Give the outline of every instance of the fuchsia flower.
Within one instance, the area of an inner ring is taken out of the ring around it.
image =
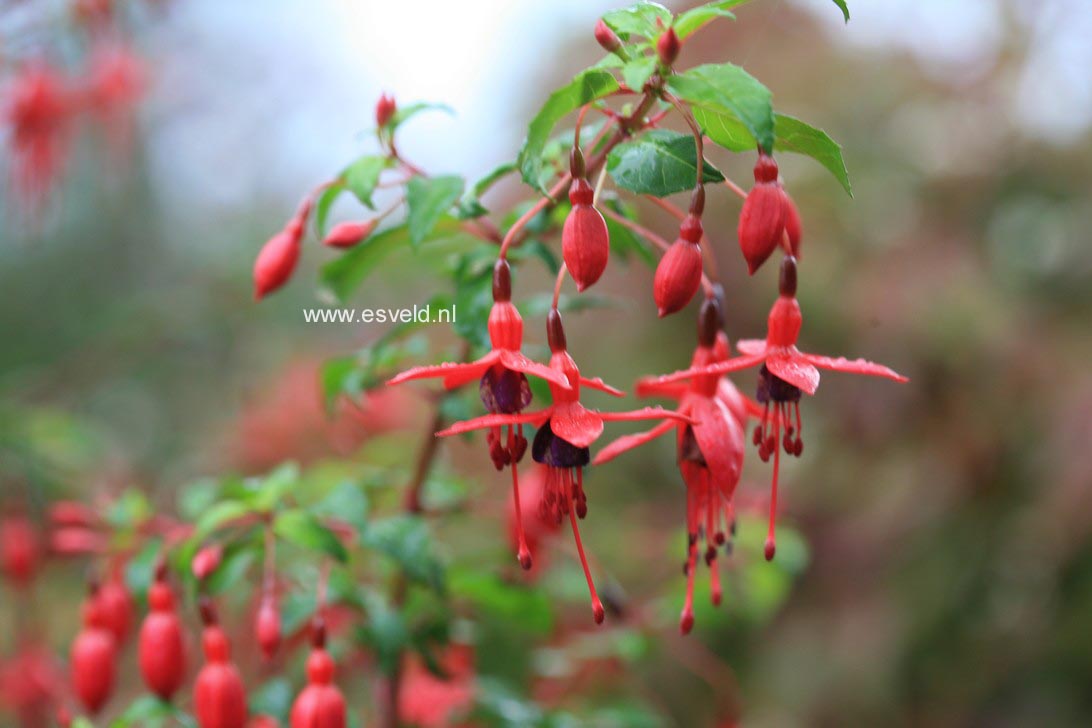
[[[726,553],[731,551],[726,532],[734,529],[733,496],[740,477],[745,446],[744,428],[747,418],[762,410],[737,391],[731,383],[715,374],[695,375],[680,391],[678,382],[661,384],[646,379],[638,388],[639,394],[675,396],[680,402],[677,413],[692,418],[692,423],[664,422],[649,431],[619,438],[599,453],[595,460],[597,466],[674,428],[677,432],[677,462],[687,488],[687,512],[688,546],[684,571],[688,578],[686,600],[680,619],[680,630],[686,635],[693,626],[693,590],[700,540],[706,543],[704,557],[711,574],[713,604],[721,602],[721,588],[716,563],[717,547],[724,545]],[[722,320],[718,301],[712,297],[705,300],[699,313],[699,344],[694,353],[691,366],[697,368],[724,361],[728,358],[727,338],[721,330]]]
[[[25,67],[17,74],[7,92],[7,100],[3,112],[4,120],[11,128],[10,140],[13,187],[19,195],[19,201],[26,205],[32,214],[40,210],[60,177],[68,150],[73,104],[73,96],[59,72],[45,62],[39,62]]]
[[[769,313],[767,338],[763,340],[742,340],[736,343],[741,355],[721,362],[700,365],[656,379],[657,385],[710,375],[722,375],[761,364],[757,394],[757,399],[764,407],[760,425],[755,430],[753,439],[764,462],[774,456],[769,527],[765,548],[766,559],[771,561],[775,552],[775,526],[780,443],[788,454],[799,456],[803,449],[799,403],[802,393],[815,394],[820,378],[818,368],[886,378],[907,383],[907,378],[884,366],[861,359],[835,358],[801,352],[796,345],[802,322],[800,308],[796,298],[796,260],[787,255],[782,262],[779,285],[780,295]],[[786,424],[782,444],[781,425],[782,421]]]
[[[392,385],[415,379],[441,377],[445,387],[451,389],[478,379],[481,402],[490,414],[496,416],[512,415],[520,412],[530,404],[531,392],[527,379],[528,374],[544,379],[554,387],[567,390],[570,385],[564,373],[533,361],[522,354],[523,320],[511,300],[511,274],[508,262],[500,258],[494,267],[493,288],[494,303],[487,322],[492,348],[486,355],[471,363],[450,363],[412,368],[392,378],[387,384]],[[491,424],[487,440],[494,465],[500,471],[507,465],[512,465],[513,492],[519,541],[518,557],[524,569],[531,569],[532,557],[522,530],[517,465],[528,447],[521,422],[506,422]],[[507,437],[503,432],[507,425]]]
[[[552,353],[550,367],[566,379],[568,386],[564,387],[551,380],[552,405],[531,413],[491,414],[458,423],[436,434],[448,436],[481,429],[530,424],[538,428],[532,448],[532,459],[548,467],[546,485],[540,505],[540,515],[551,518],[559,524],[565,515],[570,519],[577,548],[588,584],[595,621],[600,624],[604,617],[604,608],[597,595],[579,534],[577,518],[584,518],[587,512],[586,496],[583,487],[583,468],[590,463],[589,447],[602,434],[605,421],[641,420],[665,418],[685,422],[690,422],[688,416],[655,407],[620,413],[603,413],[586,409],[579,400],[581,384],[617,396],[623,396],[621,392],[605,384],[601,380],[582,377],[576,364],[568,352],[560,315],[556,309],[551,309],[547,325],[548,339]]]

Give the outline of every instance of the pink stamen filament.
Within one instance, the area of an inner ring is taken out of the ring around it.
[[[526,541],[522,518],[518,478],[518,470],[517,463],[513,462],[511,465],[512,477],[512,487],[518,546],[518,558],[522,568],[525,570],[530,570],[532,566],[532,557]]]
[[[562,483],[563,497],[567,499],[567,510],[573,530],[575,542],[581,563],[587,582],[591,599],[594,620],[598,624],[603,622],[605,615],[605,611],[596,591],[582,542],[577,523],[577,516],[572,503],[572,481],[570,471],[564,470]]]

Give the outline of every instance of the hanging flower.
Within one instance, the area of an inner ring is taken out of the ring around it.
[[[802,393],[815,394],[820,378],[818,368],[886,378],[907,383],[907,378],[884,366],[861,359],[836,358],[801,352],[796,345],[802,322],[800,308],[796,298],[796,259],[788,255],[782,261],[779,286],[780,294],[768,317],[768,331],[766,340],[742,340],[736,343],[741,355],[726,361],[697,366],[656,379],[656,384],[667,384],[695,377],[723,374],[761,365],[756,399],[764,406],[761,422],[754,432],[753,440],[764,462],[774,456],[768,536],[765,545],[765,558],[770,561],[776,552],[775,531],[780,444],[788,454],[799,456],[803,449],[799,403]],[[783,422],[784,426],[783,441],[781,430]]]
[[[73,692],[87,711],[93,715],[98,713],[112,695],[115,681],[117,664],[117,644],[112,633],[104,622],[96,586],[93,587],[83,606],[83,627],[74,640],[70,653],[70,664]]]
[[[202,620],[205,625],[202,636],[202,644],[206,662],[199,672],[194,685],[194,712],[200,728],[244,728],[248,713],[246,692],[240,674],[231,659],[230,643],[227,635],[219,625],[214,607],[210,601],[203,599],[200,608]]]
[[[595,283],[606,269],[609,257],[609,232],[602,214],[594,207],[594,190],[586,178],[585,162],[579,147],[574,145],[570,158],[571,184],[569,194],[571,209],[564,223],[562,233],[562,254],[567,268],[579,291],[583,291]]]
[[[705,542],[704,559],[711,572],[713,604],[720,604],[721,590],[716,560],[719,545],[729,549],[727,533],[733,526],[732,498],[740,477],[744,451],[744,425],[748,412],[735,413],[720,395],[720,376],[703,374],[692,377],[683,392],[672,392],[681,401],[676,412],[691,419],[691,423],[666,421],[646,432],[622,437],[605,447],[595,459],[594,464],[605,463],[622,453],[656,438],[674,428],[677,433],[677,462],[687,488],[687,520],[688,542],[684,572],[687,576],[686,599],[680,619],[680,630],[686,635],[693,626],[693,588],[700,543]],[[710,297],[705,299],[699,313],[699,344],[694,353],[691,367],[703,367],[727,359],[727,339],[720,336],[722,321],[717,300]],[[645,390],[659,394],[654,386]]]
[[[530,424],[538,428],[532,448],[532,459],[548,467],[546,485],[539,508],[542,516],[560,523],[565,516],[569,517],[589,589],[595,621],[601,623],[605,614],[603,606],[597,595],[579,534],[577,518],[583,519],[588,511],[583,486],[583,468],[590,463],[589,447],[602,433],[606,421],[642,420],[667,418],[687,422],[686,416],[657,407],[650,407],[630,412],[604,413],[586,409],[579,400],[581,384],[620,396],[619,391],[607,386],[601,380],[581,378],[578,367],[568,352],[560,315],[556,308],[549,312],[547,331],[552,355],[550,365],[555,371],[564,375],[569,385],[566,389],[551,381],[552,405],[536,412],[509,414],[491,414],[458,423],[436,434],[446,436],[495,427]]]
[[[12,185],[18,195],[18,201],[25,205],[29,213],[34,214],[40,210],[60,178],[68,149],[69,130],[73,107],[73,98],[59,72],[45,62],[37,62],[26,66],[17,73],[6,95],[8,100],[3,112],[4,121],[10,126],[11,164]]]
[[[452,725],[457,715],[472,706],[474,694],[473,680],[474,676],[473,652],[468,646],[450,645],[438,660],[445,677],[434,675],[419,658],[411,657],[407,659],[398,698],[398,717],[402,722],[422,728],[441,728]]]
[[[749,273],[753,275],[772,253],[781,241],[785,229],[787,210],[781,184],[778,180],[778,166],[773,157],[760,149],[759,156],[753,171],[755,183],[745,199],[738,226],[738,236],[741,250],[748,264]]]
[[[312,627],[312,650],[306,663],[307,685],[297,697],[291,709],[290,720],[291,728],[345,728],[347,720],[345,699],[333,681],[335,670],[334,661],[325,649],[326,631],[324,626],[320,621]]]
[[[163,700],[169,700],[181,686],[185,678],[186,660],[182,625],[175,609],[174,595],[168,583],[165,564],[160,563],[156,569],[155,579],[148,591],[149,612],[145,618],[140,631],[138,650],[138,660],[141,674],[149,690]]]

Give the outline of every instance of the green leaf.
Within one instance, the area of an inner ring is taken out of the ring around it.
[[[240,518],[250,513],[252,509],[248,504],[234,500],[227,500],[218,503],[204,513],[197,521],[189,541],[196,546],[202,542],[210,535],[227,522]]]
[[[317,237],[321,240],[325,238],[326,234],[327,222],[329,213],[334,203],[343,191],[347,190],[345,184],[339,180],[328,185],[319,196],[316,204],[315,215],[315,224]]]
[[[476,571],[462,570],[451,575],[450,582],[452,595],[468,600],[474,604],[485,619],[504,619],[520,625],[523,630],[536,634],[547,634],[553,629],[554,617],[549,597],[541,590],[513,584],[502,580],[495,575]]]
[[[457,176],[426,177],[414,176],[407,185],[407,221],[411,246],[417,246],[428,237],[443,216],[461,196],[465,185],[464,180]]]
[[[766,150],[772,150],[774,141],[774,120],[770,90],[737,65],[728,63],[703,65],[668,78],[668,87],[677,96],[690,104],[706,132],[715,142],[735,151],[740,151],[736,137],[731,135],[723,140],[714,135],[722,124],[732,129],[734,122],[743,126],[757,145]]]
[[[825,132],[788,115],[779,114],[775,116],[776,128],[775,149],[803,154],[811,157],[827,168],[842,185],[846,192],[852,197],[852,189],[840,146]]]
[[[394,560],[409,578],[428,585],[437,591],[444,591],[444,577],[442,565],[434,553],[432,539],[427,525],[419,516],[399,515],[382,520],[372,522],[368,529],[365,542],[369,547],[386,555]]]
[[[243,544],[238,547],[230,549],[213,573],[205,579],[204,587],[209,594],[219,594],[243,582],[244,577],[256,558],[255,550],[248,544]]]
[[[258,480],[251,479],[247,482],[254,488],[246,500],[253,509],[264,512],[272,511],[298,485],[300,474],[299,466],[293,462],[288,462],[280,465],[262,479]]]
[[[454,110],[449,106],[445,104],[421,102],[416,102],[406,106],[397,108],[387,125],[390,129],[395,129],[410,119],[420,113],[426,111],[442,111],[454,116]]]
[[[627,8],[609,12],[602,16],[603,21],[616,32],[621,34],[642,36],[649,39],[655,39],[671,24],[672,14],[665,6],[647,0],[643,0]]]
[[[333,490],[315,507],[314,512],[318,515],[333,518],[353,526],[359,533],[363,533],[366,528],[369,508],[368,498],[360,486],[351,482],[345,482],[340,484]]]
[[[383,596],[371,592],[366,600],[367,622],[360,632],[365,642],[374,649],[382,670],[387,674],[393,674],[401,663],[402,654],[410,640],[409,631],[400,613],[390,605]]]
[[[662,197],[694,188],[697,174],[697,162],[694,136],[667,130],[653,130],[635,140],[618,145],[608,154],[607,169],[618,186],[636,194],[649,194]],[[719,171],[706,162],[703,168],[703,179],[705,183],[723,181],[724,177]]]
[[[850,13],[847,4],[844,0],[833,0],[834,4],[842,11],[844,17],[844,21],[848,23],[850,19]]]
[[[655,71],[658,65],[658,58],[652,54],[647,56],[640,56],[626,63],[622,69],[623,80],[630,89],[640,93],[645,84]]]
[[[346,188],[352,192],[360,202],[370,208],[374,209],[372,197],[382,171],[391,165],[391,161],[388,157],[379,155],[367,155],[359,158],[346,168],[342,176]]]
[[[301,547],[321,552],[343,563],[348,561],[348,553],[336,535],[310,514],[301,510],[289,510],[279,514],[274,521],[273,528],[276,535]]]
[[[295,694],[295,690],[291,682],[286,677],[276,677],[261,685],[255,690],[251,691],[248,703],[251,715],[269,715],[282,720],[287,719]]]
[[[718,0],[691,9],[683,13],[676,19],[674,27],[679,38],[683,40],[699,30],[709,23],[718,18],[735,19],[735,15],[728,9],[749,2],[749,0]]]
[[[459,219],[468,219],[482,216],[489,211],[481,204],[480,199],[494,184],[509,174],[517,170],[516,164],[512,162],[507,162],[499,165],[475,183],[463,196],[459,205]]]
[[[554,127],[563,117],[582,106],[607,95],[619,89],[619,84],[610,72],[596,69],[588,69],[576,75],[570,83],[552,94],[529,125],[526,139],[519,153],[517,160],[524,182],[546,193],[546,189],[541,179],[542,165],[542,152]]]

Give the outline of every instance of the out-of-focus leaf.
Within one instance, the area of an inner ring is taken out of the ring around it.
[[[736,19],[729,9],[745,3],[750,0],[717,0],[693,8],[680,14],[673,25],[677,34],[682,41],[709,23],[718,18]]]
[[[842,11],[844,17],[844,21],[848,23],[850,19],[850,12],[846,3],[845,0],[832,0],[837,7]]]
[[[409,643],[410,637],[409,631],[400,613],[390,605],[382,595],[375,593],[370,593],[365,601],[368,619],[360,631],[363,641],[374,650],[384,673],[391,674],[400,666],[403,652]]]
[[[479,217],[489,212],[481,203],[480,198],[497,182],[518,169],[514,162],[506,162],[499,165],[476,182],[463,196],[459,204],[459,219],[466,219]]]
[[[462,195],[465,183],[463,179],[457,176],[424,177],[414,176],[407,185],[407,220],[410,244],[416,247],[429,236],[440,220]]]
[[[646,0],[642,0],[626,8],[608,12],[602,16],[603,21],[612,29],[624,37],[631,35],[636,35],[651,39],[657,38],[672,23],[672,14],[667,8],[660,4]]]
[[[635,140],[618,145],[608,154],[607,169],[618,186],[636,194],[649,194],[662,197],[694,188],[697,175],[697,160],[694,136],[667,130],[653,130]],[[723,181],[724,177],[716,168],[706,162],[703,168],[703,179],[706,183]]]
[[[518,156],[517,161],[525,183],[546,193],[546,189],[541,178],[542,166],[542,151],[554,127],[561,118],[584,105],[618,90],[619,84],[612,74],[604,70],[588,69],[576,75],[570,83],[552,94],[529,125],[527,136]]]
[[[204,512],[214,504],[219,494],[221,486],[219,481],[213,478],[206,478],[188,484],[179,489],[177,496],[179,515],[184,519],[191,521],[195,520]]]
[[[449,574],[450,590],[453,596],[469,600],[481,612],[484,619],[503,619],[520,623],[527,632],[538,634],[548,634],[553,628],[554,618],[549,597],[541,590],[508,583],[491,574],[475,571],[461,570]]]
[[[770,90],[740,67],[730,63],[702,65],[672,76],[668,80],[668,87],[676,96],[690,103],[696,117],[708,136],[717,143],[739,152],[738,124],[742,125],[753,139],[752,148],[756,144],[769,151],[774,146],[774,119]]]
[[[310,514],[304,511],[295,509],[279,513],[273,523],[274,532],[278,536],[301,547],[321,552],[343,563],[348,560],[348,553],[336,535]]]
[[[284,500],[286,496],[297,487],[300,477],[299,466],[293,462],[289,462],[280,465],[261,480],[257,481],[254,490],[247,501],[254,510],[265,512],[271,511]]]
[[[365,536],[365,542],[368,547],[393,559],[409,578],[427,585],[439,592],[445,589],[443,567],[435,553],[431,535],[427,524],[419,517],[407,515],[400,515],[371,522]]]
[[[438,103],[417,102],[401,107],[397,108],[387,126],[394,130],[407,121],[420,113],[427,111],[441,111],[454,116],[454,111],[449,105]]]
[[[145,494],[138,490],[131,488],[126,490],[123,494],[110,505],[105,514],[105,519],[115,530],[123,530],[130,529],[147,520],[153,514],[153,509]]]
[[[407,360],[423,356],[428,350],[427,340],[419,335],[401,341],[390,335],[411,331],[423,325],[417,321],[394,328],[371,346],[363,349],[352,356],[335,358],[324,363],[321,374],[321,382],[327,409],[332,412],[335,403],[342,395],[357,401],[362,392],[380,384],[380,377],[390,374]],[[432,308],[450,306],[450,300],[438,295],[427,304]]]
[[[235,587],[242,583],[245,575],[255,561],[256,553],[251,544],[239,544],[227,550],[217,568],[204,580],[204,588],[211,595],[219,594],[230,588]]]
[[[316,505],[313,511],[316,515],[333,518],[353,526],[360,535],[366,530],[369,507],[368,497],[360,486],[351,482],[343,482],[332,490],[325,498]]]
[[[227,522],[240,518],[250,513],[253,509],[246,503],[235,500],[225,500],[216,504],[209,509],[199,518],[194,527],[190,542],[198,545],[202,542],[211,534]]]
[[[622,73],[623,79],[628,87],[633,91],[640,92],[645,84],[655,71],[658,65],[658,59],[655,55],[639,56],[629,61],[623,66]]]
[[[160,556],[163,543],[158,539],[150,539],[139,552],[129,560],[125,567],[125,582],[131,593],[139,599],[144,599],[152,581],[156,563]]]
[[[793,117],[783,114],[775,114],[775,149],[807,155],[816,160],[834,175],[848,194],[852,197],[852,188],[840,146],[825,132]]]
[[[315,225],[318,239],[325,239],[329,213],[334,203],[340,195],[346,188],[345,183],[339,180],[328,185],[320,194],[316,203],[315,212]]]
[[[382,171],[392,165],[389,157],[382,155],[367,155],[359,158],[347,167],[342,175],[345,187],[351,191],[361,203],[374,210],[372,196]]]
[[[652,249],[652,244],[626,227],[608,216],[604,216],[607,225],[610,242],[611,255],[625,262],[631,254],[635,254],[647,265],[651,268],[655,268],[657,264],[657,259]],[[603,205],[628,218],[633,219],[630,210],[617,199],[601,201]]]

